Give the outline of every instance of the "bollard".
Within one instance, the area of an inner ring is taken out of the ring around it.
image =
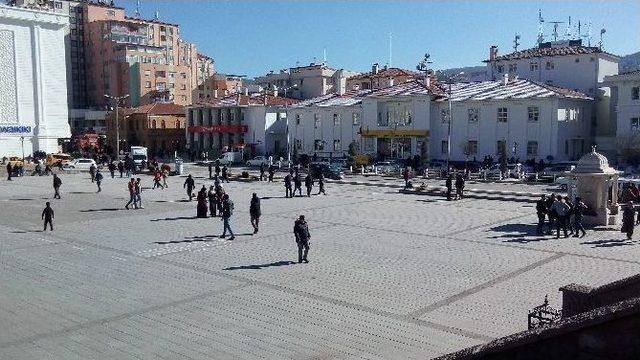
[[[365,173],[365,169],[364,165],[361,165],[361,174],[364,175]]]

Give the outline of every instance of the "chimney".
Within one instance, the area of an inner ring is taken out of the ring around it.
[[[389,79],[389,87],[395,86],[394,85],[394,79],[395,78],[391,77]]]
[[[505,73],[503,79],[503,85],[507,85],[509,81],[509,74],[507,73]]]
[[[431,82],[430,76],[427,74],[426,76],[425,74],[424,85],[428,88],[430,88]]]
[[[229,92],[229,90],[227,89],[224,90],[224,95],[227,96],[228,96]]]
[[[247,96],[248,96],[249,92],[248,87],[245,87],[244,90],[244,95]]]
[[[494,45],[490,47],[489,60],[490,61],[494,61],[498,55],[498,47]]]
[[[218,98],[218,89],[214,89],[214,98]]]
[[[374,74],[378,74],[379,72],[379,65],[378,63],[374,63],[372,66],[372,73]]]
[[[275,89],[273,90],[273,94],[271,94],[275,97],[278,97],[278,91],[279,90]]]

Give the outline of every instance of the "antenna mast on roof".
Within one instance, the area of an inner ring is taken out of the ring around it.
[[[389,36],[389,61],[388,66],[391,67],[392,65],[392,34],[390,31]]]
[[[326,48],[323,48],[323,64],[326,64],[327,61]]]
[[[513,47],[516,52],[518,51],[518,47],[520,44],[519,40],[520,40],[521,37],[516,32],[514,40],[514,45]]]
[[[549,23],[553,24],[553,33],[554,41],[557,41],[558,37],[558,28],[559,24],[563,24],[565,22],[555,21],[550,21]]]
[[[538,16],[538,32],[537,43],[539,44],[543,42],[544,42],[544,31],[543,26],[544,20],[542,16],[541,9],[539,9]]]
[[[566,37],[567,39],[571,39],[572,35],[571,28],[571,16],[569,16],[568,21],[568,23],[566,33]]]
[[[606,32],[606,29],[603,27],[600,31],[600,36],[599,47],[601,51],[603,47],[603,36]]]
[[[140,18],[140,10],[139,12],[140,4],[140,0],[136,0],[135,16],[136,18]]]

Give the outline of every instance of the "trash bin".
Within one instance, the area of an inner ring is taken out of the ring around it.
[[[181,175],[183,172],[184,167],[183,164],[183,160],[180,158],[176,158],[175,161],[175,169],[176,175]]]

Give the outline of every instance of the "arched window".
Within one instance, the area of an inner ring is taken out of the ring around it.
[[[162,120],[161,123],[161,127],[162,129],[166,129],[166,124],[165,120]]]
[[[157,125],[156,122],[155,118],[153,121],[152,119],[152,128],[155,129]]]

